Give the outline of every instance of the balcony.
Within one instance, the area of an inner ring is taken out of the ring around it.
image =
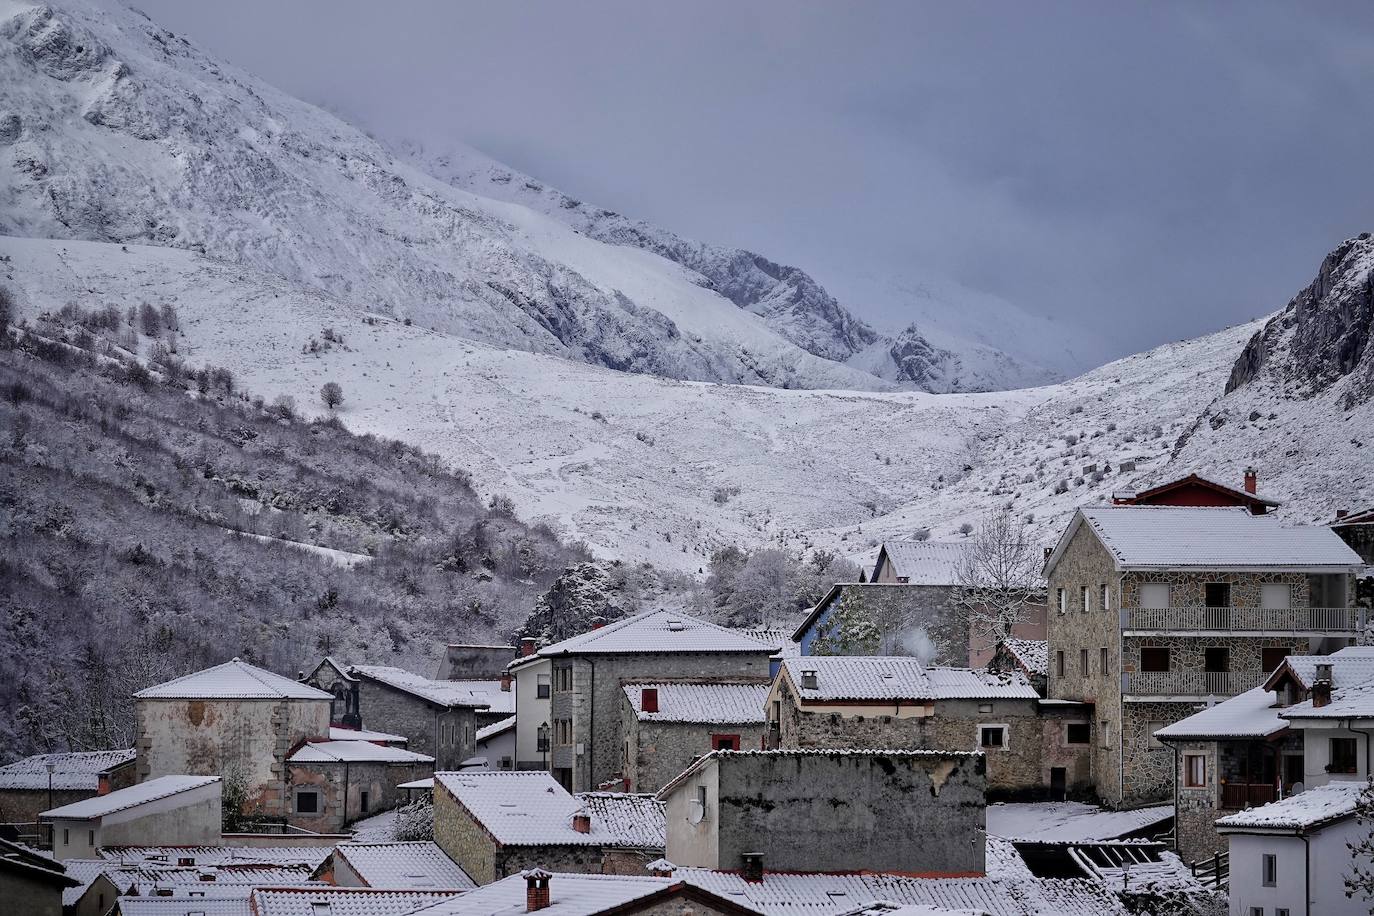
[[[1157,633],[1203,633],[1207,632],[1245,634],[1354,633],[1363,628],[1363,609],[1347,607],[1326,608],[1316,607],[1263,608],[1257,607],[1197,607],[1146,608],[1130,607],[1121,609],[1121,625],[1127,635]]]
[[[1268,677],[1264,671],[1216,672],[1181,671],[1160,672],[1127,672],[1122,675],[1122,691],[1125,698],[1144,697],[1197,698],[1234,696],[1258,686]]]
[[[1278,800],[1274,784],[1226,783],[1221,786],[1221,809],[1236,810],[1263,805]]]

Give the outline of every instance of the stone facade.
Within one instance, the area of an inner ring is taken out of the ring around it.
[[[551,738],[550,769],[570,792],[593,791],[605,784],[623,779],[621,768],[624,752],[622,708],[624,702],[623,683],[651,680],[735,681],[769,677],[769,649],[756,652],[653,653],[648,646],[643,653],[559,656],[552,659]],[[572,689],[566,689],[570,677]]]
[[[287,757],[304,741],[328,737],[330,705],[327,699],[170,699],[140,698],[135,701],[137,769],[137,782],[167,775],[221,775],[242,780],[247,787],[243,812],[283,818],[289,814]]]
[[[880,642],[869,651],[856,650],[846,653],[827,650],[831,654],[859,654],[898,655],[910,653],[905,644],[913,631],[920,630],[928,637],[936,650],[930,664],[953,666],[968,666],[970,654],[967,620],[967,613],[953,605],[952,598],[954,587],[947,585],[917,585],[888,583],[838,583],[822,602],[818,610],[796,634],[803,655],[815,654],[817,640],[833,644],[832,614],[843,605],[861,609],[864,617],[873,621],[880,631]]]
[[[873,871],[946,876],[984,874],[985,782],[984,755],[902,752],[778,751],[714,754],[702,760],[665,792],[668,830],[666,857],[676,865],[738,870],[744,853],[762,853],[766,870],[824,872]],[[912,825],[927,825],[934,829],[912,829]]]
[[[990,799],[1043,797],[1049,783],[1044,761],[1045,724],[1037,713],[1037,701],[1028,699],[976,700],[950,700],[927,703],[878,704],[863,702],[800,704],[788,677],[779,676],[769,702],[777,701],[778,749],[854,749],[933,750],[963,752],[984,750],[986,757],[986,782]],[[980,728],[999,724],[1007,727],[1002,748],[981,748]]]
[[[408,790],[396,788],[402,783],[433,777],[434,766],[428,763],[332,762],[290,763],[288,770],[291,811],[287,819],[294,826],[320,833],[340,833],[355,820],[382,812],[406,803]],[[295,800],[299,789],[311,787],[319,790],[319,802],[315,813],[301,813],[296,810]]]
[[[677,722],[640,721],[629,699],[623,699],[621,729],[624,735],[624,752],[622,771],[628,792],[656,792],[684,770],[697,758],[713,750],[713,736],[726,735],[737,737],[740,750],[763,749],[765,726],[762,720],[746,724],[712,724]]]

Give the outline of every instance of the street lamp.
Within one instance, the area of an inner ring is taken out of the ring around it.
[[[549,750],[549,724],[546,722],[537,727],[537,751],[543,755],[543,768],[547,771],[547,757]]]
[[[53,805],[53,779],[56,767],[55,763],[51,759],[44,763],[48,778],[48,809],[52,811]]]

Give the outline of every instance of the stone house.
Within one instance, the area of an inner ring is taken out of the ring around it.
[[[338,844],[312,876],[312,880],[321,880],[339,887],[361,887],[377,889],[413,889],[426,888],[467,890],[476,886],[470,877],[433,841],[406,842],[359,843],[353,842]]]
[[[124,750],[40,754],[0,767],[0,824],[32,826],[43,811],[134,784],[136,751],[132,748]]]
[[[519,770],[548,770],[551,745],[551,731],[552,664],[550,659],[538,656],[535,638],[522,638],[520,645],[520,656],[510,663],[507,670],[513,679],[516,708],[515,768]]]
[[[328,735],[331,694],[235,659],[229,662],[151,687],[135,694],[137,777],[139,782],[167,775],[223,775],[245,786],[244,812],[284,818],[290,811],[286,758],[303,742]]]
[[[735,752],[718,750],[701,758],[658,793],[667,808],[667,859],[675,865],[763,873],[764,869],[782,872],[892,872],[933,877],[982,876],[985,871],[985,755],[978,753],[911,751],[775,750]]]
[[[620,876],[549,872],[542,869],[533,869],[469,892],[436,909],[435,916],[489,916],[494,913],[530,913],[552,908],[555,912],[591,916],[619,916],[633,914],[648,916],[756,916],[762,911],[691,883],[653,875]]]
[[[785,659],[767,695],[768,747],[780,749],[852,749],[881,748],[985,753],[987,786],[992,799],[1060,797],[1083,793],[1088,774],[1086,744],[1068,742],[1058,711],[1042,716],[1039,696],[1022,672],[991,673],[972,669],[927,667],[911,657],[877,657],[811,656]]]
[[[80,801],[44,812],[40,817],[52,825],[54,859],[95,859],[98,848],[114,846],[179,845],[211,845],[220,843],[222,814],[221,779],[217,776],[160,776],[131,787]]]
[[[479,722],[477,715],[490,707],[485,688],[476,693],[473,682],[434,680],[397,667],[366,665],[344,665],[327,657],[311,671],[305,681],[326,691],[331,695],[349,697],[357,727],[375,727],[407,737],[409,750],[434,757],[436,770],[457,770],[475,753],[477,729],[487,722]],[[336,698],[335,714],[340,707]]]
[[[305,743],[287,759],[290,800],[289,824],[319,833],[337,834],[354,821],[407,803],[407,792],[401,785],[434,776],[434,757],[404,749],[365,741],[333,740]]]
[[[1283,526],[1275,515],[1255,515],[1245,507],[1209,508],[1128,505],[1078,508],[1046,562],[1050,607],[1048,697],[1094,705],[1093,781],[1100,797],[1112,806],[1128,806],[1167,798],[1172,793],[1174,762],[1168,749],[1152,737],[1158,730],[1189,715],[1207,699],[1234,696],[1259,685],[1287,654],[1326,654],[1349,643],[1362,626],[1359,612],[1351,607],[1349,583],[1360,559],[1326,528]]]
[[[1113,494],[1113,505],[1201,507],[1224,507],[1243,508],[1255,515],[1264,515],[1276,510],[1281,504],[1277,501],[1260,496],[1257,492],[1258,473],[1254,468],[1246,468],[1240,489],[1194,474],[1139,490],[1121,491]]]
[[[781,647],[747,634],[675,612],[655,610],[630,617],[538,650],[538,655],[551,661],[552,689],[550,707],[551,741],[548,765],[557,780],[570,791],[585,791],[613,785],[623,778],[622,684],[647,680],[684,680],[708,678],[735,680],[768,678],[770,659]]]
[[[1020,670],[1043,697],[1047,684],[1049,660],[1049,648],[1047,640],[1033,640],[1010,637],[999,642],[986,666],[989,671],[999,672]]]
[[[434,780],[435,842],[480,886],[546,864],[561,871],[600,875],[605,869],[608,851],[641,848],[644,828],[628,829],[623,821],[605,818],[606,802],[586,800],[568,793],[546,772],[505,772],[486,770],[472,770],[460,773],[437,773]],[[603,816],[593,813],[600,806]]]
[[[479,728],[476,734],[475,756],[480,759],[484,759],[488,768],[503,770],[515,770],[517,719],[515,715],[511,715],[493,724]]]
[[[63,916],[63,891],[81,886],[81,882],[66,872],[62,864],[25,846],[0,839],[0,901],[4,901],[11,912],[25,916]]]
[[[743,683],[705,681],[628,683],[623,685],[622,726],[624,737],[624,757],[622,763],[625,791],[656,792],[698,757],[715,750],[762,749],[766,722],[764,707],[769,688],[767,679]]]

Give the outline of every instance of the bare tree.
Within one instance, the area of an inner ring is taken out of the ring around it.
[[[1005,508],[986,514],[957,568],[954,601],[969,613],[970,634],[975,641],[992,646],[1011,635],[1015,626],[1029,618],[1027,604],[1038,598],[1043,589],[1036,547],[1026,538],[1020,519]]]
[[[1362,828],[1358,841],[1346,844],[1351,854],[1351,870],[1344,877],[1344,887],[1347,898],[1357,898],[1365,903],[1374,899],[1374,779],[1370,779],[1360,794],[1356,806],[1356,821]]]
[[[333,410],[339,406],[344,400],[344,396],[341,386],[335,382],[331,381],[324,384],[320,391],[321,399],[328,409]]]

